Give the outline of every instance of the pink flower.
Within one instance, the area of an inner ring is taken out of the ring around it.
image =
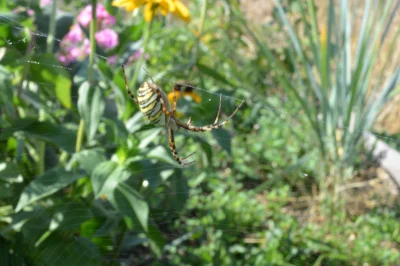
[[[116,55],[111,55],[113,56],[109,56],[107,60],[109,65],[115,65],[117,62],[118,56]]]
[[[102,27],[110,27],[116,24],[116,18],[113,16],[110,15],[106,17],[102,20]]]
[[[66,65],[66,66],[75,61],[76,61],[73,57],[66,55],[58,53],[56,56],[59,61],[64,65]]]
[[[84,36],[81,27],[78,25],[76,24],[71,27],[69,32],[65,35],[64,39],[67,40],[67,41],[76,44],[74,43],[78,43],[82,41]]]
[[[91,50],[90,45],[90,40],[86,38],[85,38],[82,45],[83,54],[86,56],[89,55],[89,54]]]
[[[90,52],[90,42],[84,35],[83,31],[79,25],[76,24],[71,27],[69,32],[64,36],[60,43],[60,49],[57,55],[58,60],[64,65],[68,65],[76,61],[83,60]]]
[[[43,7],[48,5],[51,4],[52,4],[53,0],[40,0],[40,7],[43,8]]]
[[[116,18],[108,13],[103,4],[98,4],[96,8],[96,16],[98,21],[99,29],[103,29],[108,26],[114,26],[116,22]],[[92,6],[88,5],[80,12],[77,18],[78,21],[83,27],[88,28],[90,24],[92,17]]]
[[[80,12],[77,18],[79,24],[86,28],[88,28],[90,23],[92,14],[91,15],[92,10],[92,6],[90,5],[88,5]]]
[[[27,9],[23,7],[19,6],[21,7],[18,7],[11,11],[15,14],[17,14],[21,13],[26,12],[27,15],[29,16],[33,16],[35,15],[35,11],[32,9]]]
[[[143,48],[139,48],[141,49],[135,51],[128,59],[126,63],[126,65],[130,65],[131,64],[135,61],[139,60],[143,52]],[[150,58],[149,54],[145,54],[144,57],[145,60],[148,60]]]
[[[105,29],[100,31],[95,34],[95,38],[99,46],[107,50],[115,48],[118,44],[119,41],[118,36],[118,35],[114,30],[110,29]]]
[[[30,16],[34,16],[35,15],[35,11],[32,9],[27,9],[27,11],[26,11],[29,17]]]

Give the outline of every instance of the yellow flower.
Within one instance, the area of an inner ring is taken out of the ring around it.
[[[177,101],[178,101],[180,97],[189,97],[194,101],[197,103],[200,103],[201,101],[201,96],[195,92],[191,86],[185,86],[184,84],[180,84],[178,83],[173,89],[173,91],[168,93],[167,97],[171,105],[173,104],[173,99],[175,94],[176,100]]]
[[[200,103],[201,101],[201,96],[195,92],[194,92],[192,87],[183,85],[184,84],[176,84],[176,86],[174,87],[172,92],[169,92],[167,96],[171,106],[173,105],[174,99],[174,94],[176,98],[176,100],[177,102],[179,98],[184,97],[188,97],[190,98],[197,103]],[[179,112],[177,112],[176,115],[178,118],[182,118],[183,116],[183,114]]]
[[[180,18],[186,22],[190,22],[190,14],[188,9],[183,3],[178,0],[114,0],[112,3],[113,6],[125,8],[127,12],[128,11],[132,11],[140,6],[145,5],[144,12],[144,17],[147,22],[151,21],[156,14],[160,13],[165,17],[168,13],[172,13]]]

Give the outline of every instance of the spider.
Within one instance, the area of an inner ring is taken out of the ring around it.
[[[183,167],[194,163],[194,161],[187,163],[183,161],[195,153],[192,153],[185,157],[180,158],[177,152],[174,137],[174,131],[180,130],[178,128],[183,128],[189,131],[200,132],[209,131],[223,127],[237,112],[245,101],[242,101],[232,114],[224,121],[222,123],[218,123],[221,110],[221,105],[222,97],[220,94],[220,98],[218,112],[214,123],[209,125],[198,127],[200,126],[193,126],[191,118],[185,123],[176,118],[176,96],[174,93],[172,108],[169,103],[168,98],[165,94],[155,83],[150,76],[152,83],[145,82],[139,87],[137,99],[129,89],[124,67],[122,64],[122,68],[126,91],[128,94],[139,107],[142,112],[152,124],[160,126],[165,126],[168,132],[168,138],[169,146],[173,156],[174,160],[178,162]]]

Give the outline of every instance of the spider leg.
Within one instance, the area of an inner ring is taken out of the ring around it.
[[[176,114],[177,103],[176,90],[174,90],[174,87],[172,83],[171,81],[171,83],[173,90],[173,105],[172,107],[173,111],[172,112],[174,117]]]
[[[170,149],[172,153],[174,160],[178,162],[179,164],[183,166],[187,166],[195,162],[196,161],[192,161],[188,163],[182,161],[186,159],[195,153],[192,153],[189,155],[183,158],[180,158],[177,153],[176,148],[173,130],[168,128],[168,137]]]
[[[221,110],[221,94],[220,97],[219,107],[218,111],[217,116],[214,123],[209,125],[199,127],[197,126],[192,126],[191,123],[191,118],[188,123],[185,123],[180,121],[176,119],[176,124],[180,127],[185,128],[186,130],[198,132],[210,131],[216,129],[223,127],[237,112],[241,107],[243,105],[244,101],[243,100],[240,104],[234,111],[226,120],[221,123],[218,124],[218,122]]]
[[[133,99],[136,104],[138,104],[138,101],[131,91],[129,90],[128,85],[128,84],[125,71],[124,66],[123,64],[122,66],[123,76],[125,84],[125,87],[126,91],[130,97],[131,98]]]
[[[167,101],[169,101],[165,99],[162,94],[160,90],[158,89],[157,88],[156,92],[158,96],[157,96],[159,100],[160,101],[162,106],[162,110],[165,114],[167,116],[173,116],[174,118],[175,114],[174,116],[175,111],[173,109],[172,111],[167,108]]]
[[[149,76],[153,84],[155,84],[154,79],[153,81],[152,77],[149,72],[148,72],[146,68],[143,68],[147,75],[148,76]]]
[[[220,93],[220,98],[218,111],[215,121],[213,125],[217,125],[219,118],[221,109],[222,101],[222,96]]]

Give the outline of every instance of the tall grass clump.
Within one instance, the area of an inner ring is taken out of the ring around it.
[[[243,18],[240,18],[244,26],[257,44],[260,54],[269,61],[275,77],[279,85],[300,104],[315,137],[317,146],[322,159],[321,164],[322,174],[318,181],[322,194],[337,195],[340,186],[350,179],[353,165],[357,156],[364,132],[370,130],[382,108],[393,96],[400,79],[400,67],[398,63],[398,52],[395,48],[399,37],[399,28],[394,26],[393,19],[400,6],[400,1],[352,1],[344,0],[336,1],[330,0],[326,6],[317,10],[315,1],[297,1],[297,12],[289,14],[284,7],[282,1],[276,1],[275,13],[280,29],[288,41],[285,48],[289,58],[294,67],[294,71],[288,71],[283,63],[274,53],[262,29],[250,28]],[[320,11],[327,16],[318,16]],[[291,22],[297,16],[296,23]]]

